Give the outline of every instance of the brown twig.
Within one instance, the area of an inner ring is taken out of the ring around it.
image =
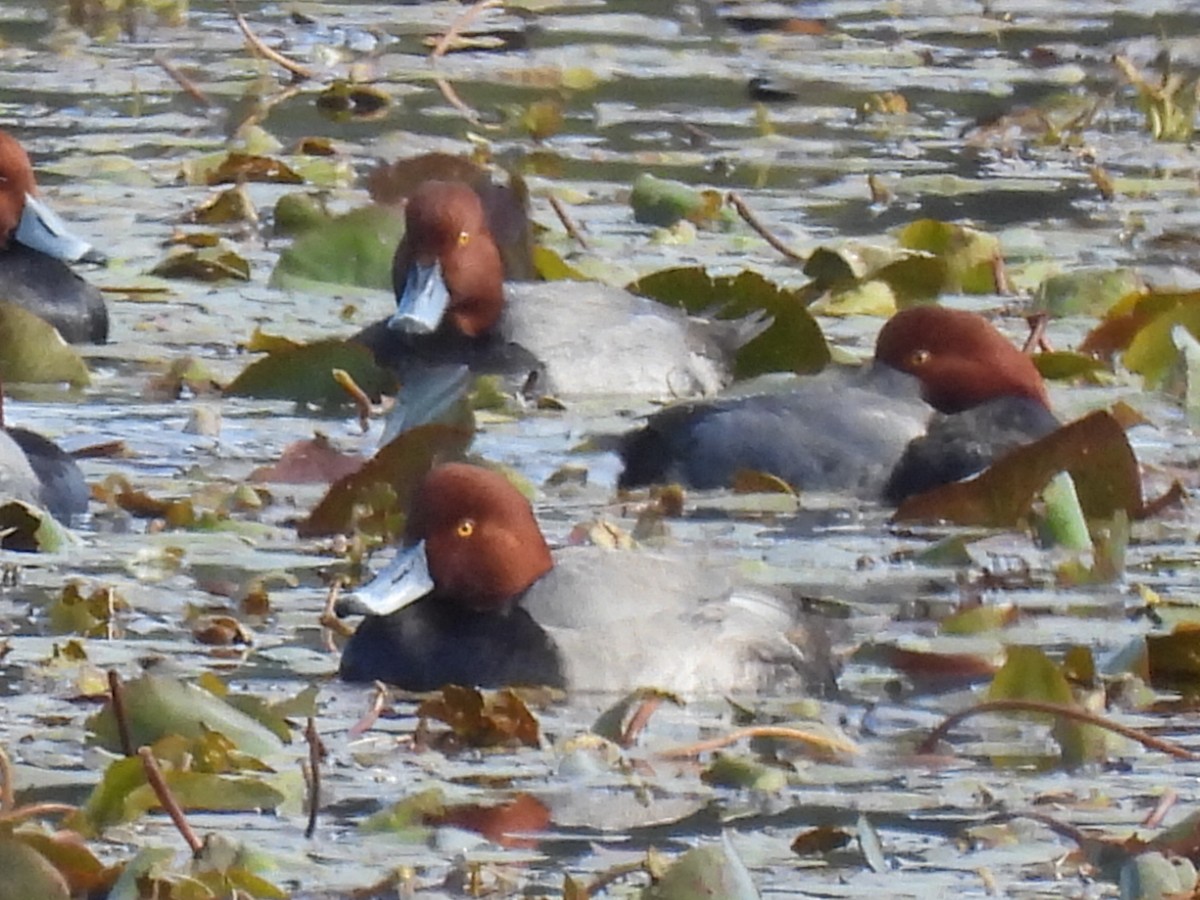
[[[559,199],[551,194],[548,198],[550,204],[563,226],[568,236],[578,243],[582,249],[589,250],[590,246]]]
[[[654,713],[662,704],[664,697],[659,694],[643,697],[618,739],[619,746],[626,748],[631,747],[639,734],[645,729]]]
[[[348,731],[348,737],[357,737],[371,728],[377,720],[386,706],[387,700],[390,696],[390,690],[381,682],[376,682],[370,708]]]
[[[917,749],[918,754],[931,754],[935,746],[949,731],[963,720],[976,715],[995,712],[1036,712],[1073,720],[1099,727],[1140,743],[1147,748],[1159,751],[1179,759],[1190,760],[1200,759],[1200,754],[1167,740],[1153,736],[1141,730],[1124,725],[1077,707],[1047,702],[1015,699],[987,701],[950,715],[933,730]]]
[[[203,843],[186,820],[186,816],[171,792],[163,773],[149,746],[142,746],[138,751],[148,781],[162,807],[169,816],[191,851],[194,857],[199,856],[203,848]]]
[[[5,749],[0,745],[0,813],[7,813],[15,808],[15,791],[12,767],[11,761]]]
[[[345,576],[338,576],[331,584],[322,613],[319,620],[322,627],[331,635],[327,642],[327,648],[331,653],[337,648],[332,642],[332,634],[336,633],[343,637],[349,637],[353,632],[353,628],[347,623],[336,615],[335,608],[341,589],[345,582]]]
[[[229,5],[239,27],[251,48],[269,61],[273,62],[291,73],[294,78],[304,80],[312,79],[315,75],[311,70],[295,62],[266,46],[253,31],[244,17],[237,8],[236,3],[230,0]]]
[[[628,875],[648,872],[645,859],[640,859],[632,862],[621,863],[611,867],[598,875],[587,885],[582,896],[593,897],[603,892],[605,888]]]
[[[59,814],[68,815],[78,811],[78,807],[68,804],[52,802],[44,802],[24,805],[0,814],[0,825],[9,826],[14,826],[27,819]]]
[[[794,728],[779,726],[749,726],[734,731],[722,736],[658,752],[654,755],[663,759],[683,759],[697,756],[702,753],[720,749],[747,738],[776,738],[802,743],[825,752],[833,752],[857,755],[860,751],[856,745],[847,740],[820,735]]]
[[[434,82],[446,100],[466,118],[471,124],[478,124],[480,117],[479,113],[463,101],[448,81],[439,75],[435,75]]]
[[[1179,794],[1174,788],[1167,787],[1152,811],[1141,823],[1144,828],[1155,829],[1161,826],[1167,814],[1179,801]]]
[[[211,108],[212,102],[202,90],[167,58],[165,54],[160,51],[155,53],[153,60],[183,91],[197,103],[206,108]]]
[[[1022,347],[1022,353],[1031,354],[1035,348],[1042,352],[1052,352],[1052,348],[1046,337],[1046,330],[1048,323],[1048,316],[1044,313],[1035,313],[1025,317],[1029,328],[1029,334]]]
[[[1176,505],[1180,505],[1186,496],[1186,491],[1180,481],[1176,480],[1165,493],[1154,499],[1143,503],[1142,507],[1134,513],[1133,518],[1140,521],[1157,515],[1167,508]]]
[[[451,44],[468,25],[483,12],[489,9],[503,6],[503,0],[479,0],[456,18],[434,47],[430,55],[431,62],[437,60],[447,52]]]
[[[309,715],[304,734],[308,747],[309,755],[304,767],[306,780],[309,786],[309,797],[308,822],[305,831],[305,838],[310,840],[315,832],[321,800],[321,785],[320,764],[325,755],[325,749],[317,732],[314,718]]]
[[[116,669],[109,669],[107,675],[113,714],[117,729],[120,743],[124,756],[128,758],[134,756],[136,751],[133,745],[124,698],[122,679]]]
[[[361,430],[365,433],[369,430],[369,420],[372,410],[372,406],[370,398],[356,382],[350,373],[342,369],[333,369],[331,373],[335,381],[351,398],[354,402],[357,410]]]
[[[731,191],[727,194],[727,200],[736,210],[741,218],[771,246],[783,255],[787,259],[798,262],[805,262],[807,258],[791,249],[765,227],[749,208],[737,192]]]
[[[1013,293],[1012,286],[1007,274],[1007,269],[1003,257],[999,252],[992,256],[991,263],[995,290],[998,295],[1007,296]]]

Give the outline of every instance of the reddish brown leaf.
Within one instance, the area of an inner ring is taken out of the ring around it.
[[[537,846],[537,839],[531,835],[545,830],[551,820],[549,810],[541,801],[529,794],[521,793],[508,802],[497,806],[461,805],[447,807],[440,816],[435,817],[427,824],[449,825],[479,833],[494,843],[505,847],[528,848]]]
[[[307,483],[330,483],[349,476],[358,470],[364,464],[364,457],[357,454],[345,454],[333,447],[326,436],[318,433],[312,439],[296,442],[288,446],[277,463],[255,469],[249,476],[250,482],[264,482],[302,484]]]
[[[1138,464],[1119,422],[1109,413],[1101,410],[1066,425],[1037,441],[1009,452],[984,472],[971,479],[942,486],[905,500],[895,514],[895,521],[947,521],[962,525],[1003,528],[1017,525],[1051,477],[1062,471],[1070,472],[1086,517],[1106,520],[1120,509],[1136,515],[1143,505]]]

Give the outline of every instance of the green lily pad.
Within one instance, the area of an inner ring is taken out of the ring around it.
[[[1081,315],[1099,315],[1104,313],[1123,297],[1144,287],[1135,270],[1124,268],[1110,269],[1084,269],[1048,276],[1039,286],[1034,296],[1033,309],[1056,316]]]
[[[282,399],[328,407],[350,402],[350,398],[330,374],[335,369],[344,369],[375,402],[384,393],[396,391],[395,375],[378,366],[368,349],[352,341],[332,339],[324,339],[308,344],[281,348],[251,363],[225,388],[225,395],[265,399]]]
[[[175,734],[195,738],[207,731],[219,732],[232,741],[242,752],[259,757],[277,753],[283,746],[279,738],[264,726],[211,693],[191,684],[162,676],[147,674],[124,684],[125,711],[134,747],[153,743],[163,736]],[[115,752],[121,749],[116,721],[110,704],[89,719],[86,725],[100,745]]]
[[[965,226],[931,219],[922,219],[905,226],[898,235],[900,245],[908,249],[928,252],[944,262],[947,268],[943,291],[973,294],[992,294],[997,292],[996,263],[1001,254],[999,241],[996,237]]]
[[[647,275],[628,286],[628,290],[684,310],[693,315],[705,315],[726,319],[765,313],[772,317],[772,322],[763,332],[740,348],[735,359],[735,375],[740,379],[769,372],[784,371],[807,373],[819,371],[830,361],[831,354],[819,325],[805,308],[799,292],[779,287],[757,272],[745,270],[734,276],[713,276],[701,267],[684,267],[664,270]]]
[[[5,875],[0,881],[0,900],[29,900],[34,897],[40,900],[69,900],[72,893],[64,877],[51,862],[34,849],[21,841],[6,837],[0,839],[0,869]]]
[[[700,190],[684,183],[659,178],[644,172],[635,179],[630,197],[630,203],[634,213],[634,219],[639,223],[669,228],[684,219],[698,226],[713,225],[729,228],[736,219],[736,214],[725,206],[720,192],[713,190]]]
[[[404,230],[403,216],[385,207],[372,205],[358,208],[305,231],[281,254],[268,282],[272,287],[291,290],[329,292],[341,287],[353,287],[392,291],[392,260]]]
[[[7,383],[19,382],[38,383],[67,383],[77,388],[90,384],[90,375],[82,358],[72,346],[66,343],[56,329],[43,319],[20,306],[0,299],[0,381]]]

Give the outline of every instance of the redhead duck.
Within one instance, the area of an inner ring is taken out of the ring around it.
[[[427,180],[414,191],[405,207],[406,231],[394,258],[393,276],[398,306],[390,319],[365,328],[356,339],[370,348],[380,363],[397,370],[403,383],[415,373],[437,366],[466,365],[476,372],[515,376],[527,393],[693,396],[714,392],[730,381],[729,364],[738,347],[759,333],[759,321],[703,321],[614,287],[584,282],[521,283],[505,287],[503,263],[478,194],[468,184]]]
[[[15,303],[35,313],[53,324],[66,341],[102,343],[108,339],[108,316],[102,294],[67,267],[66,262],[83,261],[101,263],[104,259],[89,244],[72,234],[58,216],[40,199],[29,156],[19,142],[6,132],[0,131],[0,299]]]
[[[1008,449],[1038,438],[1057,428],[1042,378],[1033,363],[978,314],[935,306],[921,306],[899,312],[880,329],[873,364],[860,370],[827,372],[815,377],[792,378],[770,390],[669,407],[651,416],[643,427],[622,437],[619,450],[625,465],[619,485],[625,487],[676,481],[697,488],[729,487],[740,470],[753,470],[773,474],[799,489],[846,491],[896,504],[909,495],[977,473]]]
[[[655,554],[584,547],[551,553],[527,500],[501,474],[465,463],[448,463],[432,469],[414,494],[403,544],[394,561],[365,586],[340,598],[338,615],[366,614],[342,653],[340,675],[348,681],[383,680],[411,690],[432,690],[449,683],[490,687],[539,684],[581,691],[618,691],[648,685],[694,694],[782,687],[825,688],[832,680],[825,629],[808,627],[788,604],[764,591],[732,590],[707,568]]]

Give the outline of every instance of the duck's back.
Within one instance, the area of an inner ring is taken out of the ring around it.
[[[0,429],[0,503],[15,500],[19,500],[37,505],[41,504],[39,480],[23,450],[7,431]]]
[[[883,492],[885,501],[896,506],[909,496],[977,474],[1010,450],[1049,434],[1060,425],[1056,417],[1039,402],[1023,397],[1001,397],[972,409],[953,414],[936,414],[930,421],[925,433],[908,444],[891,473]]]
[[[50,322],[69,343],[105,343],[108,335],[108,315],[102,294],[73,271],[66,263],[13,241],[0,252],[0,300],[14,303],[35,313]]]
[[[566,682],[574,692],[617,692],[648,685],[691,695],[710,695],[730,691],[792,690],[823,691],[833,682],[829,646],[822,623],[800,615],[790,597],[757,588],[735,587],[732,567],[702,559],[670,557],[651,552],[574,548],[556,554],[555,567],[525,594],[521,605],[543,626],[559,650]]]
[[[506,335],[527,349],[545,365],[546,392],[570,396],[584,394],[633,394],[661,397],[701,396],[718,391],[730,380],[731,362],[737,347],[754,335],[754,324],[741,321],[709,321],[690,317],[682,312],[597,282],[554,282],[509,284],[503,328]]]
[[[623,488],[674,481],[703,490],[729,486],[740,471],[749,470],[775,475],[797,489],[850,491],[863,497],[877,497],[893,465],[901,457],[908,442],[923,432],[930,409],[919,398],[919,384],[910,376],[887,370],[867,372],[832,370],[818,376],[800,377],[773,384],[771,390],[670,407],[652,416],[643,429],[629,433],[619,451],[626,465],[620,481]]]

